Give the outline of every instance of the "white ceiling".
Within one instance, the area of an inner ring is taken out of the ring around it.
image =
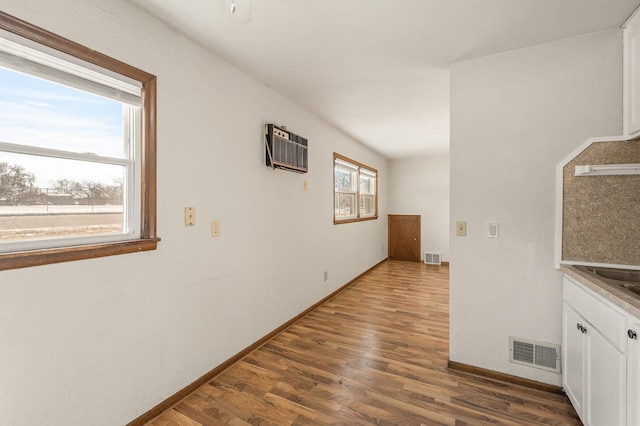
[[[238,10],[232,15],[229,11],[232,0],[129,0],[168,25],[363,143],[389,158],[397,158],[446,152],[449,144],[449,78],[448,65],[452,62],[613,28],[619,27],[639,4],[639,0],[235,0]]]

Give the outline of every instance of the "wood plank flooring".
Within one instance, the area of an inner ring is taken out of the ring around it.
[[[448,353],[448,268],[426,265],[416,262],[386,261],[365,275],[346,290],[310,313],[252,353],[223,372],[150,423],[155,426],[178,425],[431,425],[581,425],[566,397],[522,387],[447,369]]]

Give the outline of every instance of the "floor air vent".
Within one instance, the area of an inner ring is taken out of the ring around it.
[[[552,344],[510,337],[510,362],[526,365],[532,367],[556,372],[560,373],[560,346]]]
[[[441,263],[441,254],[439,253],[429,252],[425,252],[424,255],[424,262],[425,264],[434,265],[440,265]]]

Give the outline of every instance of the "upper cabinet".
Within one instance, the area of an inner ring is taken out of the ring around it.
[[[624,34],[624,135],[640,136],[640,15],[639,8],[627,21],[623,26]]]

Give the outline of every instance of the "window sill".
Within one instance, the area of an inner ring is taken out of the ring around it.
[[[334,225],[357,222],[365,221],[374,220],[378,219],[378,216],[371,216],[373,217],[360,218],[346,219],[342,220],[338,220],[334,219]]]
[[[130,253],[155,250],[161,238],[154,238],[150,239],[143,239],[113,243],[77,246],[41,250],[37,250],[0,254],[0,270],[8,270],[70,261],[88,259]]]

